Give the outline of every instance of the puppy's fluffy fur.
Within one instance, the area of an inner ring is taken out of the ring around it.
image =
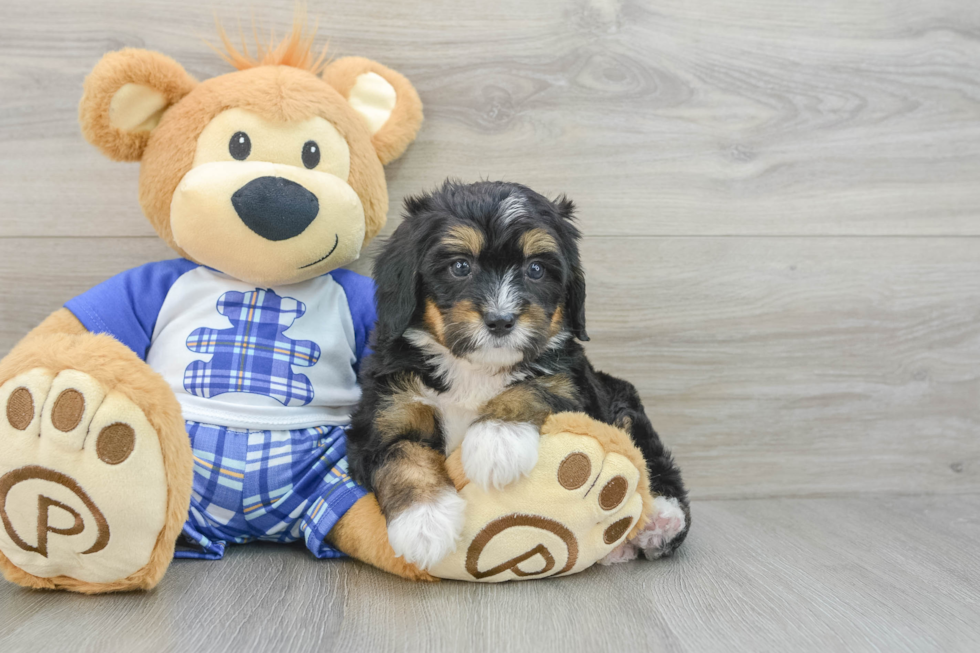
[[[386,516],[394,549],[424,567],[451,550],[462,523],[462,501],[450,501],[455,492],[444,467],[445,456],[460,445],[467,478],[481,485],[501,487],[527,473],[537,461],[538,430],[552,412],[583,411],[595,419],[627,429],[647,461],[652,491],[670,501],[682,527],[640,546],[650,558],[671,553],[683,541],[690,523],[686,492],[679,471],[646,416],[636,389],[629,383],[593,369],[578,341],[587,340],[584,306],[585,284],[577,243],[580,235],[572,221],[573,204],[564,197],[552,202],[522,185],[490,181],[469,185],[447,182],[440,190],[406,200],[407,214],[376,262],[378,323],[371,355],[360,375],[364,395],[353,417],[347,443],[351,472],[357,481],[373,489]]]

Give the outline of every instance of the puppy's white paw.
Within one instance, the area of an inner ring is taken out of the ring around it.
[[[630,542],[642,549],[647,559],[657,559],[672,552],[670,545],[671,541],[683,531],[686,523],[685,514],[677,499],[658,496],[652,501],[658,513]]]
[[[599,564],[606,566],[619,563],[626,562],[636,559],[639,553],[638,547],[632,542],[626,541],[621,544],[603,558],[599,560]]]
[[[396,554],[425,570],[435,564],[454,551],[464,525],[465,502],[453,489],[447,489],[434,500],[413,505],[399,514],[388,523],[387,530],[390,543]]]
[[[470,426],[462,443],[461,458],[466,477],[487,491],[492,486],[498,489],[502,488],[530,472],[538,461],[539,429],[530,423],[489,420],[478,422]]]

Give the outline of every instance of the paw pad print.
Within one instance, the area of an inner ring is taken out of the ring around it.
[[[474,483],[468,483],[458,491],[467,502],[466,522],[458,551],[429,569],[437,577],[491,582],[556,576],[580,571],[607,555],[622,543],[642,513],[642,500],[636,489],[641,473],[625,456],[608,452],[594,438],[567,433],[542,436],[538,463],[529,475],[502,489],[483,490]]]
[[[314,388],[306,375],[294,373],[292,367],[312,367],[319,360],[320,348],[314,341],[291,339],[283,333],[306,312],[306,306],[295,298],[281,297],[271,290],[258,289],[248,292],[228,291],[217,301],[217,311],[231,321],[233,327],[219,330],[203,327],[193,331],[185,343],[192,352],[212,355],[210,362],[195,361],[186,368],[184,375],[184,388],[188,393],[205,398],[231,392],[241,392],[265,395],[274,398],[285,406],[301,406],[309,404],[314,398]]]
[[[32,575],[46,578],[64,576],[95,583],[114,582],[146,566],[166,519],[167,485],[162,452],[157,434],[142,411],[122,394],[104,389],[92,376],[73,369],[56,373],[40,368],[19,375],[0,386],[0,526],[0,551],[12,564]]]
[[[559,482],[566,490],[576,490],[584,486],[592,477],[592,468],[591,461],[586,454],[579,452],[573,452],[566,457],[559,466],[557,476]],[[616,475],[607,481],[599,491],[598,498],[599,506],[604,510],[612,510],[623,503],[630,489],[630,483],[623,475]],[[607,544],[613,544],[620,540],[629,530],[635,520],[630,517],[624,517],[609,525],[603,532],[603,541]]]

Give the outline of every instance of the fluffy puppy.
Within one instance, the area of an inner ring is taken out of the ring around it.
[[[484,487],[502,487],[530,471],[537,461],[539,429],[552,412],[579,411],[628,431],[645,457],[660,517],[617,553],[615,559],[635,557],[638,548],[650,559],[671,553],[685,538],[690,521],[686,492],[678,469],[649,422],[634,386],[592,368],[579,342],[587,340],[584,306],[585,284],[577,243],[580,235],[572,222],[573,204],[563,197],[553,202],[521,185],[490,181],[470,185],[448,182],[438,191],[406,200],[406,216],[378,258],[374,270],[379,318],[373,342],[374,351],[361,372],[363,397],[354,415],[348,437],[348,453],[352,477],[375,492],[387,520],[389,539],[396,553],[426,569],[454,549],[463,523],[464,502],[456,494],[445,467],[445,457],[460,445],[466,477]]]

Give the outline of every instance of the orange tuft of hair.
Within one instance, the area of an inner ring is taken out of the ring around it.
[[[327,48],[325,44],[317,55],[313,46],[319,23],[315,23],[308,34],[305,8],[297,5],[292,31],[283,39],[277,43],[274,31],[270,30],[269,40],[264,43],[260,37],[253,18],[252,25],[256,51],[254,57],[250,51],[240,24],[241,51],[234,45],[218,19],[215,19],[218,33],[224,47],[224,52],[208,42],[208,44],[221,58],[239,70],[269,65],[280,65],[294,67],[319,75],[327,65]]]

